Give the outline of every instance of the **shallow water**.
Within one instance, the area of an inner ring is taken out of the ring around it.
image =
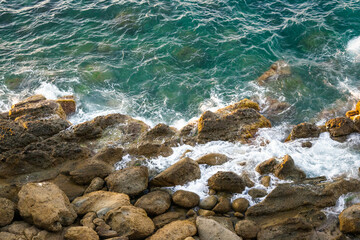
[[[232,159],[229,163],[216,167],[202,167],[202,178],[186,187],[203,195],[206,191],[205,180],[218,170],[251,171],[253,181],[258,182],[258,177],[253,170],[258,163],[274,156],[280,157],[289,153],[298,165],[310,176],[324,175],[330,178],[344,173],[348,176],[357,176],[357,170],[360,165],[359,136],[355,134],[344,143],[333,142],[326,133],[311,142],[315,145],[309,149],[301,148],[299,141],[283,144],[292,124],[308,121],[323,123],[328,117],[324,111],[333,110],[341,112],[352,107],[360,97],[360,0],[300,1],[285,0],[247,1],[220,0],[184,1],[138,1],[104,0],[100,1],[50,0],[25,1],[15,0],[0,0],[0,111],[5,111],[14,103],[27,96],[41,94],[53,99],[62,95],[73,94],[77,98],[78,111],[70,120],[75,124],[106,113],[120,112],[143,120],[153,126],[161,122],[180,127],[206,110],[213,110],[245,98],[257,99],[263,109],[269,108],[270,98],[288,102],[291,109],[272,122],[275,128],[261,131],[258,143],[249,145],[214,142],[193,147],[183,146],[175,148],[173,157],[151,159],[149,166],[163,169],[175,162],[186,149],[194,150],[187,156],[196,158],[210,151],[224,153]],[[277,60],[285,60],[291,67],[291,75],[260,87],[255,80]],[[260,141],[265,138],[271,143],[262,147]],[[247,162],[245,166],[239,166],[238,162]]]

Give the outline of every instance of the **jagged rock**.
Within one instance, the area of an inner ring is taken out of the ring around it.
[[[147,167],[141,166],[134,166],[136,167],[131,167],[119,170],[109,175],[105,180],[110,191],[128,194],[129,195],[135,195],[139,194],[143,191],[148,188],[148,171]]]
[[[166,225],[174,221],[179,220],[184,220],[186,216],[185,215],[183,212],[179,212],[175,211],[177,212],[167,212],[163,214],[159,215],[154,218],[153,219],[154,224],[157,229],[161,228]]]
[[[60,231],[64,225],[65,226],[72,224],[77,216],[65,193],[58,188],[55,184],[49,183],[28,183],[22,187],[18,195],[19,197],[18,208],[22,217],[37,226],[52,231]]]
[[[65,96],[56,100],[57,103],[60,104],[66,115],[66,116],[70,116],[72,114],[76,112],[76,103],[74,99],[74,96]]]
[[[355,131],[355,127],[354,123],[351,119],[344,117],[339,117],[330,120],[326,122],[326,128],[329,132],[332,137],[338,137],[345,136],[354,132]]]
[[[80,219],[80,224],[83,226],[85,226],[92,229],[95,229],[95,223],[94,225],[93,220],[97,217],[95,212],[88,212],[88,214],[87,212],[81,220]]]
[[[235,193],[241,193],[245,188],[245,184],[244,180],[240,176],[233,172],[224,172],[220,171],[218,172],[208,179],[208,184],[210,188],[217,191],[221,191]]]
[[[247,239],[251,239],[256,238],[258,233],[260,230],[259,226],[254,222],[249,220],[243,220],[236,223],[235,228],[236,233],[243,238]]]
[[[186,220],[178,220],[172,222],[168,224],[156,231],[153,235],[146,239],[149,240],[170,240],[185,239],[186,237],[190,237],[196,234],[197,230],[195,225],[193,222]]]
[[[11,223],[14,217],[15,208],[15,204],[11,201],[5,198],[0,198],[0,227],[6,226],[7,225]]]
[[[177,130],[166,125],[167,124],[160,123],[153,128],[148,131],[145,135],[143,139],[146,140],[150,140],[152,141],[157,140],[161,140],[161,141],[165,139],[168,140],[172,138],[177,134]]]
[[[173,152],[172,148],[162,143],[146,142],[141,142],[135,146],[126,150],[131,155],[136,155],[143,156],[149,158],[153,157],[162,156],[166,157],[172,155]]]
[[[267,191],[263,189],[258,189],[254,188],[256,189],[250,189],[248,193],[252,198],[259,198],[263,197],[267,195]]]
[[[239,198],[235,199],[232,203],[232,208],[235,212],[239,212],[243,213],[248,209],[249,205],[249,201],[247,199],[243,198]]]
[[[200,197],[195,193],[187,191],[182,190],[178,190],[172,195],[172,199],[174,203],[182,207],[187,208],[192,208],[198,205],[200,201]]]
[[[200,169],[198,163],[187,157],[182,159],[165,170],[153,178],[150,183],[153,186],[157,186],[162,187],[171,186],[182,185],[188,182],[193,181],[200,178],[201,174]]]
[[[228,157],[226,155],[222,154],[215,153],[211,153],[203,156],[196,160],[197,163],[200,164],[215,165],[221,165],[228,161]]]
[[[79,184],[84,184],[82,185],[89,184],[95,177],[99,177],[102,178],[107,176],[114,171],[114,167],[109,164],[108,163],[92,159],[88,159],[90,160],[80,162],[76,165],[74,170],[69,173],[73,181]]]
[[[101,190],[103,187],[105,183],[105,182],[102,178],[98,177],[97,177],[93,179],[92,180],[90,184],[86,189],[84,193],[85,194],[92,192]]]
[[[240,100],[240,103],[229,106],[224,109],[220,109],[215,113],[208,111],[202,114],[198,122],[198,134],[197,136],[198,142],[203,143],[211,141],[221,140],[226,141],[245,141],[249,138],[252,138],[259,128],[271,127],[270,121],[263,116],[256,110],[253,108],[243,107]],[[231,106],[237,106],[237,108]]]
[[[80,196],[84,193],[85,187],[81,185],[79,185],[73,182],[69,177],[62,174],[59,174],[55,179],[51,180],[51,182],[57,185],[66,195],[69,199],[71,201]]]
[[[154,191],[147,194],[138,199],[134,205],[136,207],[142,208],[146,211],[148,215],[159,215],[163,213],[168,210],[171,204],[171,198],[170,194],[164,191],[158,190],[160,191]]]
[[[124,206],[118,209],[112,210],[106,214],[105,219],[106,221],[111,227],[114,230],[121,236],[125,236],[131,239],[143,239],[150,235],[154,232],[155,228],[154,224],[143,209],[132,206]]]
[[[76,227],[70,227],[70,228],[66,230],[65,237],[66,240],[99,240],[99,237],[96,232],[92,229],[85,226],[78,226]]]
[[[231,204],[230,199],[229,199],[225,197],[219,197],[219,201],[218,202],[212,210],[217,213],[226,213],[231,211]]]
[[[277,177],[280,179],[300,180],[305,178],[306,176],[304,172],[296,167],[293,159],[289,155],[285,155],[279,162],[274,158],[272,158],[259,164],[256,168],[256,171],[260,173],[261,174],[265,174],[272,173]]]
[[[102,191],[95,191],[97,192],[92,192],[84,195],[75,199],[72,203],[78,215],[83,215],[89,212],[94,212],[100,217],[105,215],[108,211],[119,208],[123,206],[127,206],[130,205],[130,199],[128,195],[121,193]]]
[[[111,164],[112,165],[122,160],[123,154],[123,149],[119,147],[106,147],[102,149],[92,158]]]
[[[302,207],[324,208],[325,207],[333,206],[341,195],[349,192],[356,191],[360,186],[360,181],[353,179],[348,180],[340,179],[333,182],[318,183],[310,185],[294,184],[287,183],[278,185],[263,201],[251,207],[246,211],[246,215],[248,218],[268,215],[280,212],[296,210]]]
[[[356,204],[342,211],[339,216],[340,229],[342,232],[349,233],[360,233],[360,204]]]
[[[269,176],[263,176],[261,179],[261,184],[266,187],[269,187],[270,185],[271,177]]]
[[[230,240],[241,240],[243,239],[235,234],[235,233],[223,226],[215,220],[202,217],[197,217],[196,220],[196,225],[198,229],[198,235],[199,233],[200,240],[219,240],[223,239]]]
[[[217,204],[218,200],[216,196],[209,196],[200,201],[199,207],[203,209],[210,210]]]
[[[302,123],[297,125],[292,129],[292,130],[290,134],[286,140],[287,141],[303,138],[310,138],[319,137],[320,133],[320,129],[314,124],[308,123]]]
[[[279,60],[271,65],[270,69],[263,73],[257,80],[259,84],[259,85],[263,85],[269,80],[277,79],[280,77],[287,76],[291,75],[291,71],[290,67],[285,61],[281,60]]]

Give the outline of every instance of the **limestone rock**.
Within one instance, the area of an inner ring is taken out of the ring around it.
[[[0,198],[0,227],[2,227],[11,223],[14,217],[15,208],[15,204],[11,201],[5,198]]]
[[[105,180],[110,191],[128,194],[129,195],[135,195],[139,194],[143,191],[148,188],[148,171],[147,167],[141,166],[134,166],[136,167],[131,167],[119,170],[109,175]]]
[[[197,163],[200,164],[205,164],[213,166],[214,165],[221,165],[228,161],[228,157],[226,155],[222,154],[215,153],[211,153],[203,156],[196,160]]]
[[[124,206],[122,207],[108,212],[105,218],[106,221],[111,227],[114,230],[121,236],[125,236],[131,239],[143,239],[152,234],[155,228],[153,221],[148,217],[146,213],[143,209],[132,206]]]
[[[73,223],[77,216],[65,193],[58,188],[55,184],[49,183],[28,183],[22,187],[18,195],[19,197],[18,208],[22,217],[37,226],[52,231],[60,231],[63,227]]]
[[[355,127],[354,123],[351,119],[344,117],[337,117],[339,118],[332,119],[326,122],[325,126],[326,126],[327,131],[329,131],[330,135],[333,137],[338,137],[345,136],[354,132],[355,131]]]
[[[239,198],[235,199],[232,203],[232,208],[235,212],[239,212],[244,213],[247,209],[249,206],[249,201],[247,199],[243,198]]]
[[[198,229],[198,233],[200,238],[200,240],[220,240],[224,239],[229,240],[242,240],[242,238],[238,236],[233,232],[226,228],[216,221],[212,219],[208,219],[203,217],[197,217],[196,220],[196,225]]]
[[[213,196],[209,196],[200,201],[199,207],[203,209],[210,210],[216,205],[218,201],[217,197],[212,195]]]
[[[150,182],[152,186],[158,186],[162,187],[171,186],[182,185],[188,182],[193,181],[200,178],[201,174],[200,169],[198,163],[187,157],[182,159],[165,170],[158,175],[153,178],[151,182]]]
[[[171,204],[171,198],[170,194],[164,191],[158,190],[160,191],[154,191],[147,194],[138,199],[134,205],[135,206],[144,209],[147,213],[149,215],[159,215],[163,213],[168,210]]]
[[[301,138],[308,138],[319,137],[320,133],[320,129],[314,124],[308,123],[303,123],[296,125],[292,130],[290,134],[287,139],[288,140],[293,140]]]
[[[182,207],[187,208],[192,208],[198,205],[200,201],[200,197],[195,193],[187,191],[182,190],[178,190],[172,195],[172,199],[174,203]]]
[[[221,191],[235,193],[241,193],[245,188],[245,183],[241,177],[235,173],[233,172],[226,172],[220,171],[218,172],[208,179],[208,184],[210,188],[215,190],[217,191]]]
[[[360,233],[360,204],[356,204],[352,206],[348,208],[347,208],[341,212],[339,216],[340,228],[341,231],[347,233]]]
[[[248,220],[243,220],[238,222],[237,222],[235,226],[235,230],[238,235],[246,239],[249,239],[256,238],[258,233],[260,230],[260,229],[255,222]]]
[[[67,230],[65,234],[65,239],[68,240],[99,240],[99,237],[96,232],[92,229],[85,226],[79,226],[75,227],[71,227],[68,229]]]
[[[179,220],[184,220],[186,216],[185,215],[183,212],[179,212],[175,211],[176,212],[167,212],[163,214],[159,215],[154,218],[153,219],[154,224],[157,229],[161,228],[166,225],[174,221]]]
[[[89,212],[94,212],[100,217],[105,215],[108,211],[119,208],[123,206],[127,206],[130,205],[130,199],[128,195],[120,193],[103,191],[96,191],[84,195],[75,199],[72,203],[78,215],[83,215]]]
[[[153,235],[146,239],[149,240],[172,240],[185,239],[186,237],[190,237],[196,234],[197,230],[196,226],[193,222],[186,220],[178,220],[172,222],[168,224],[156,231]]]

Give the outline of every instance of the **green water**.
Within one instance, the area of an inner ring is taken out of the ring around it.
[[[360,36],[360,0],[300,1],[285,0],[269,1],[165,1],[96,1],[54,0],[40,1],[0,0],[0,109],[4,111],[14,102],[33,93],[55,96],[67,93],[74,94],[79,102],[79,112],[74,118],[75,122],[86,120],[90,116],[116,111],[143,118],[155,123],[164,122],[171,124],[181,119],[187,120],[198,115],[205,109],[228,104],[246,97],[260,99],[266,108],[266,96],[288,102],[293,108],[291,113],[284,116],[283,121],[297,123],[315,118],[320,111],[355,101],[360,97],[360,62],[357,57],[360,52],[347,51],[348,42]],[[270,67],[276,60],[285,60],[292,67],[292,75],[260,88],[254,80]]]

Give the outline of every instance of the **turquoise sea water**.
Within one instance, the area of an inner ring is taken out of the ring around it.
[[[341,106],[346,102],[354,102],[360,95],[360,34],[360,0],[300,1],[286,0],[246,1],[224,0],[170,1],[166,0],[154,1],[100,0],[95,1],[65,0],[0,0],[0,109],[4,111],[13,103],[26,96],[36,93],[42,93],[51,97],[67,93],[74,94],[80,103],[79,112],[74,118],[75,122],[83,121],[91,116],[113,111],[120,112],[143,118],[155,123],[162,122],[175,125],[180,119],[185,121],[197,116],[204,110],[225,105],[245,97],[259,99],[266,106],[266,96],[290,103],[294,111],[285,117],[284,122],[297,123],[313,119],[323,110]],[[285,60],[293,68],[291,76],[264,87],[259,87],[255,80],[277,60]]]

